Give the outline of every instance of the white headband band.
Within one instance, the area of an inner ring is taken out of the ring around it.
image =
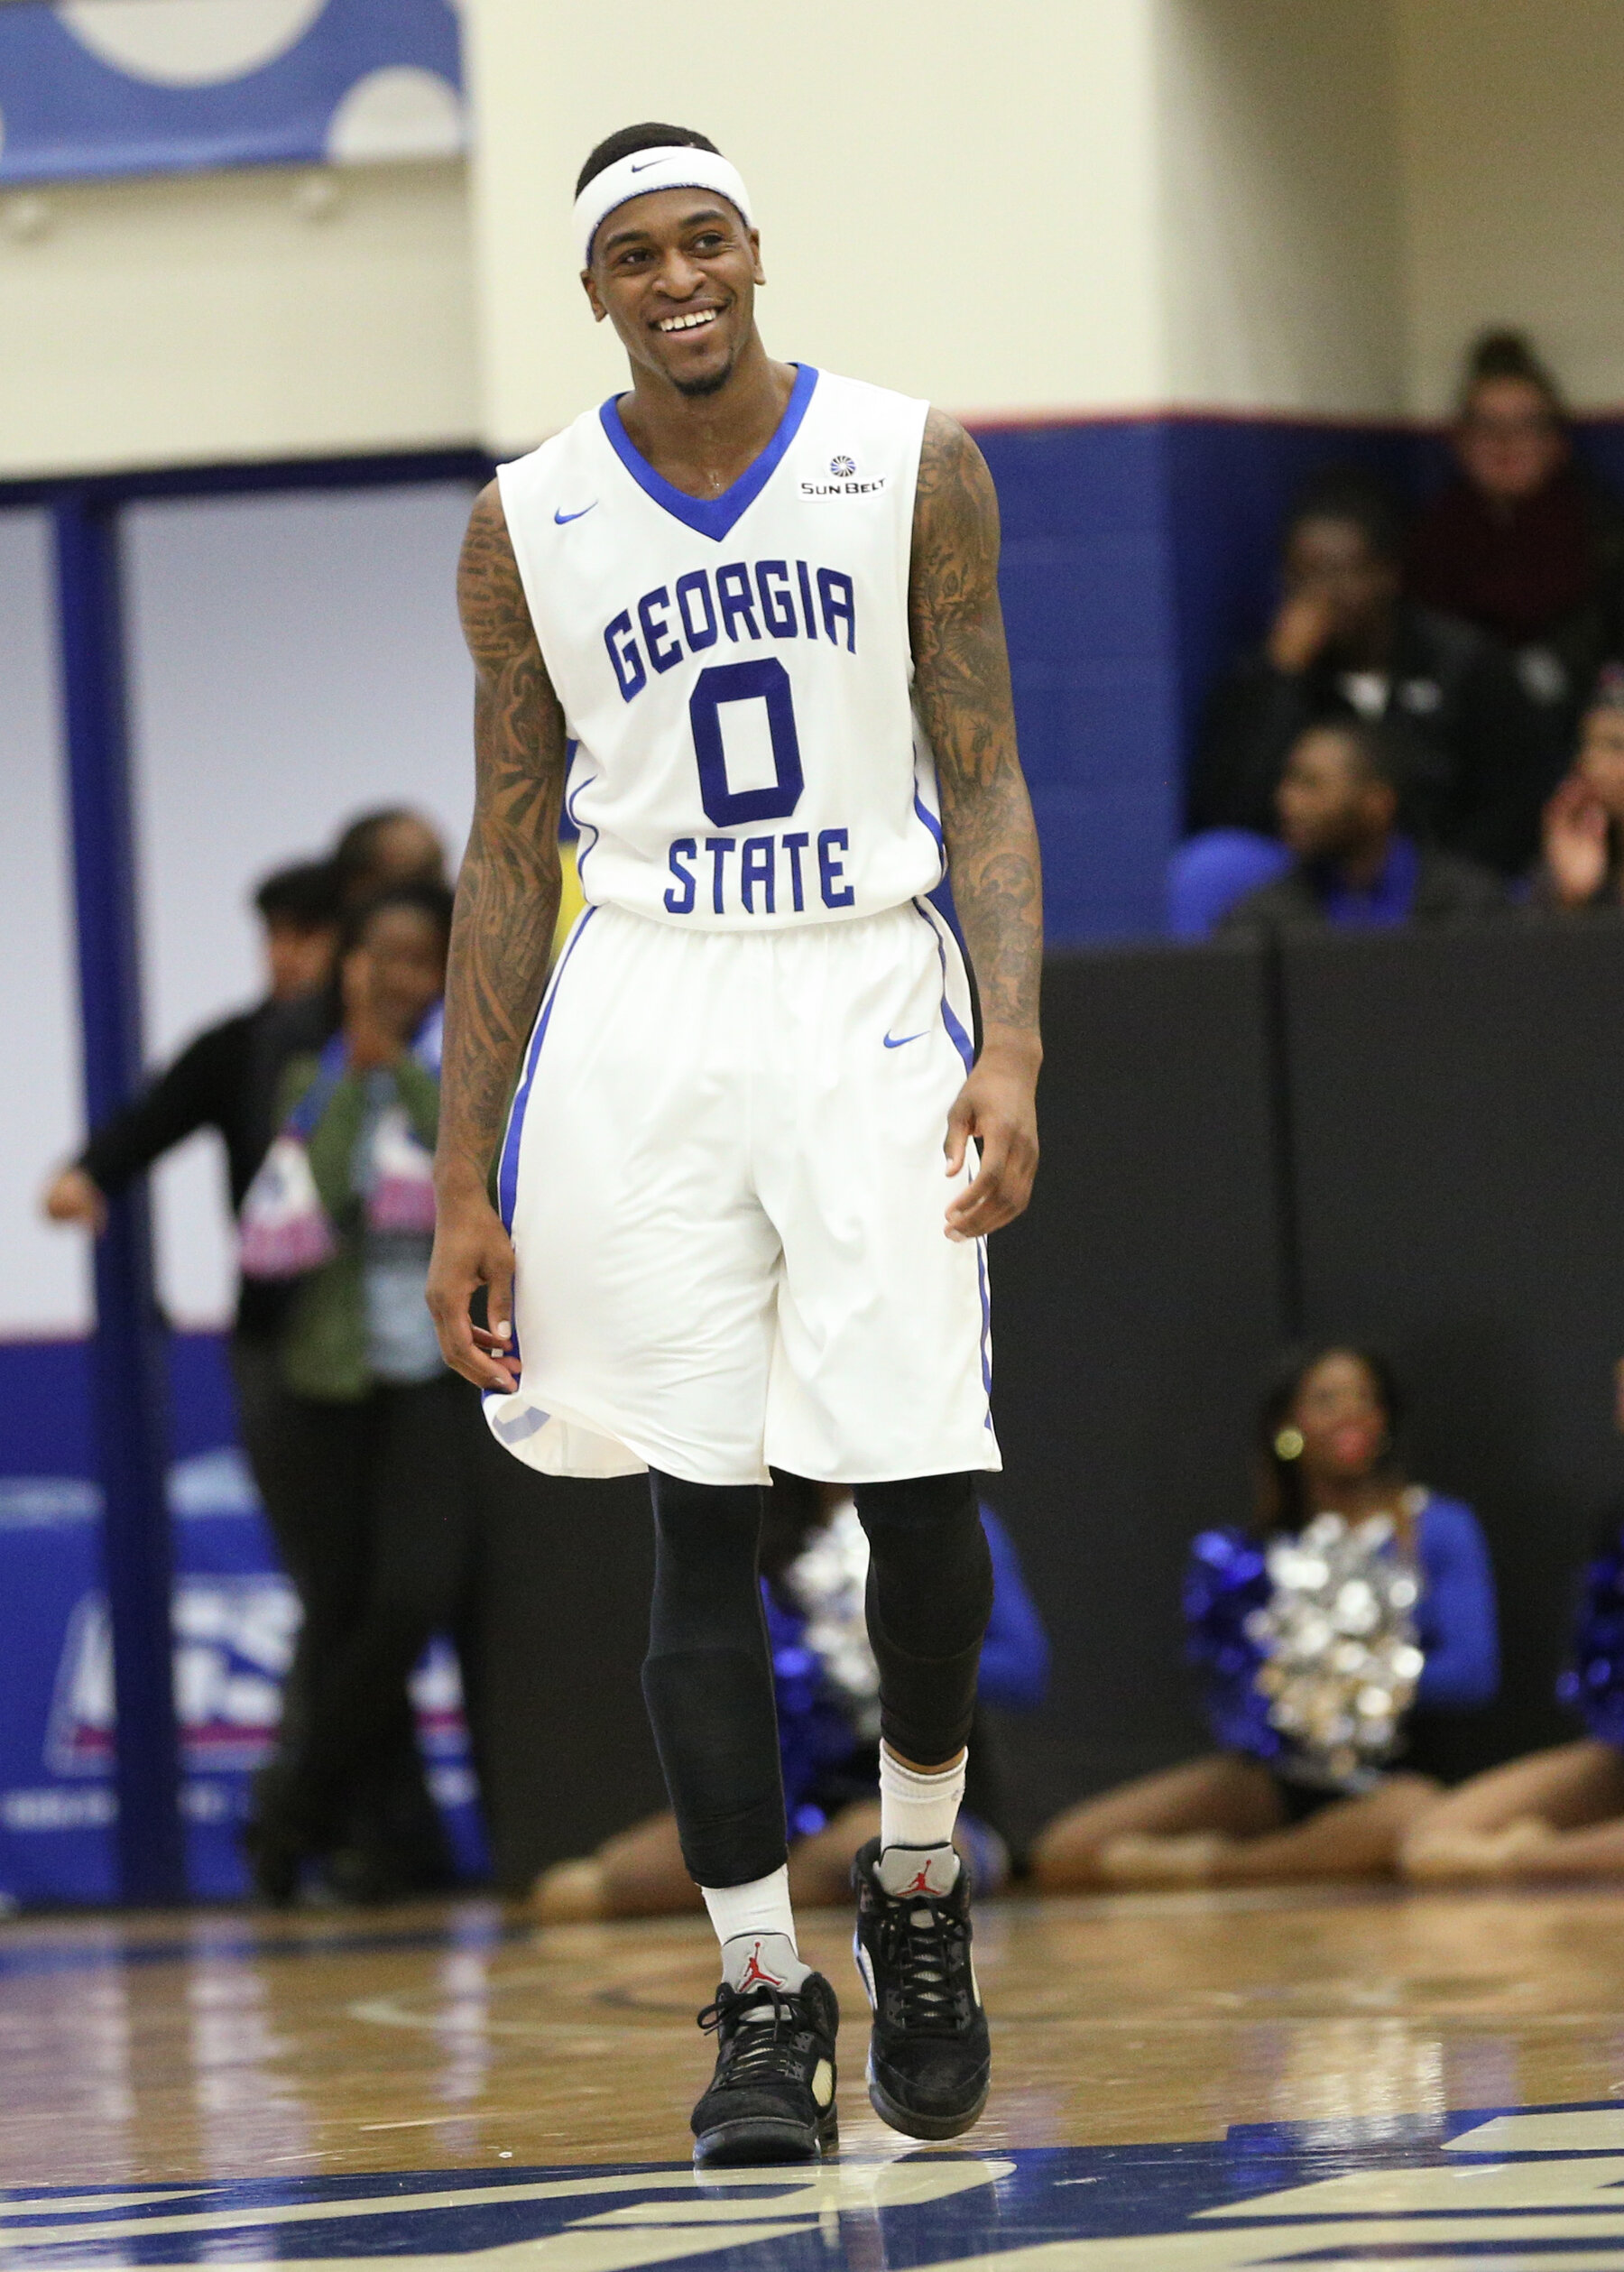
[[[577,199],[573,212],[584,268],[590,265],[593,243],[598,228],[608,214],[628,200],[656,190],[675,188],[697,188],[713,190],[735,207],[748,226],[752,226],[749,199],[738,171],[720,154],[687,146],[666,146],[633,152],[591,179]]]

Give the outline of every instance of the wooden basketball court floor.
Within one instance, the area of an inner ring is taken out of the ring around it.
[[[709,2063],[692,2016],[715,1988],[712,1944],[703,1920],[545,1930],[489,1902],[382,1913],[17,1920],[0,1927],[0,2266],[7,2272],[222,2264],[334,2272],[375,2257],[412,2272],[619,2272],[678,2261],[695,2272],[856,2272],[970,2265],[1018,2272],[1192,2272],[1279,2265],[1624,2272],[1624,1894],[1592,1889],[1419,1894],[1326,1889],[988,1903],[978,1922],[979,1971],[995,2028],[995,2094],[983,2124],[952,2147],[911,2147],[871,2115],[861,2083],[864,2014],[842,1916],[811,1919],[802,1939],[845,2004],[840,2157],[818,2169],[692,2174],[686,2118]]]

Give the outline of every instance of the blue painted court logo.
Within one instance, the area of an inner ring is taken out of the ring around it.
[[[848,456],[838,455],[831,459],[829,469],[832,476],[840,478],[845,478],[854,476],[856,470],[854,460]]]
[[[1434,2267],[1624,2267],[1624,2108],[1611,2103],[1389,2120],[1237,2128],[1222,2142],[980,2153],[927,2149],[887,2160],[842,2159],[817,2168],[694,2172],[688,2166],[432,2172],[9,2193],[0,2205],[0,2258],[51,2272],[86,2265],[263,2267],[387,2258],[393,2272],[423,2272],[463,2258],[490,2272],[625,2272],[674,2262],[705,2272],[924,2272],[997,2262],[997,2272],[1240,2272],[1272,2266]]]

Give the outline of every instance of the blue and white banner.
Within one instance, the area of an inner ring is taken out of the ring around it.
[[[99,1559],[99,1496],[93,1484],[65,1475],[0,1476],[0,1907],[115,1901],[115,1696],[111,1635]],[[239,1840],[252,1772],[271,1756],[280,1719],[281,1678],[290,1662],[300,1614],[291,1586],[278,1566],[246,1468],[235,1449],[225,1446],[180,1460],[170,1474],[177,1571],[173,1599],[175,1692],[181,1738],[189,1888],[195,1898],[235,1898],[247,1890]],[[416,1671],[411,1690],[428,1777],[460,1870],[481,1876],[487,1859],[455,1655],[437,1641]]]
[[[357,163],[456,155],[465,138],[457,22],[451,0],[53,0],[0,6],[0,184],[272,163]]]

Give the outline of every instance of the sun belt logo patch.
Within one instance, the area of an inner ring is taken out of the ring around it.
[[[829,469],[832,475],[839,478],[846,478],[855,474],[856,468],[854,459],[844,455],[838,455],[831,459]]]

